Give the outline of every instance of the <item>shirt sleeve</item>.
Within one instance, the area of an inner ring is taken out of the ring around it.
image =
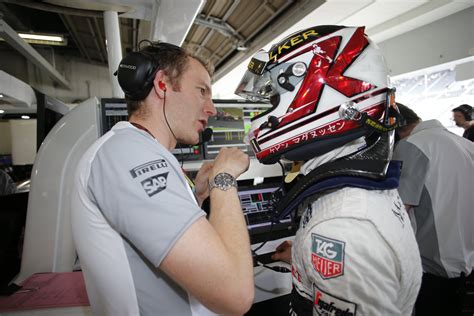
[[[429,166],[429,160],[425,154],[416,146],[408,141],[402,140],[396,145],[392,159],[402,161],[402,167],[400,180],[400,184],[398,190],[404,204],[416,206],[419,205],[426,179]]]
[[[306,274],[312,285],[313,315],[340,314],[347,313],[347,315],[394,315],[399,313],[400,309],[395,304],[398,300],[400,267],[395,254],[378,232],[371,222],[357,219],[339,218],[322,222],[309,230],[305,237],[304,254],[305,262],[303,262]]]
[[[194,221],[205,214],[198,206],[187,185],[180,169],[164,154],[149,144],[142,144],[130,142],[125,145],[111,141],[101,148],[91,165],[91,174],[88,185],[89,192],[112,227],[118,231],[121,235],[144,255],[154,265],[158,267],[174,244]]]

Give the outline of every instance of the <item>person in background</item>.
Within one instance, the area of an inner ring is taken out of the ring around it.
[[[236,91],[241,96],[270,103],[269,109],[253,119],[249,133],[249,140],[260,162],[271,165],[281,159],[304,163],[283,197],[276,203],[275,218],[280,219],[291,213],[300,218],[298,230],[293,243],[285,242],[278,247],[274,259],[291,259],[293,287],[291,295],[290,315],[410,315],[421,283],[421,261],[413,230],[397,190],[400,165],[390,161],[397,115],[392,89],[387,86],[387,71],[381,51],[364,33],[364,27],[350,27],[329,25],[312,27],[295,33],[277,43],[267,52],[262,50],[254,55]]]
[[[248,169],[249,157],[237,148],[222,149],[213,163],[204,164],[197,175],[195,185],[188,182],[178,161],[171,152],[177,144],[195,144],[199,142],[199,135],[206,127],[208,118],[217,114],[211,98],[211,76],[204,64],[180,47],[167,43],[151,43],[147,46],[123,58],[116,75],[126,97],[129,121],[118,122],[112,129],[94,143],[84,155],[79,163],[73,191],[71,220],[74,240],[84,275],[87,290],[93,312],[98,315],[186,315],[243,314],[251,307],[254,294],[253,269],[248,232],[237,192],[236,178]],[[210,196],[210,214],[208,220],[200,205]]]
[[[462,127],[464,130],[463,137],[468,139],[474,142],[474,122],[472,119],[472,114],[473,110],[471,106],[467,104],[462,104],[452,110],[453,114],[453,119],[457,127]]]
[[[415,305],[416,315],[461,315],[464,280],[472,271],[474,266],[474,235],[473,231],[474,215],[473,207],[474,203],[474,144],[450,132],[437,120],[422,121],[414,111],[401,104],[397,105],[407,124],[397,129],[400,139],[394,150],[393,160],[401,160],[403,164],[400,182],[399,193],[409,213],[416,231],[416,238],[419,246],[423,268],[423,277],[420,292]]]
[[[13,194],[17,192],[17,188],[11,177],[4,170],[0,169],[0,196],[6,195]]]

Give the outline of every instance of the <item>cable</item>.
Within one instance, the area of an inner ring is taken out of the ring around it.
[[[166,90],[163,90],[163,95],[164,93],[163,100],[163,113],[165,120],[166,123],[173,136],[175,139],[177,145],[179,144],[177,138],[172,129],[167,119],[166,112],[165,113],[166,97]],[[181,158],[183,155],[183,151],[181,145],[179,148],[181,152]],[[181,161],[181,166],[183,169],[184,162],[183,158]],[[159,96],[156,90],[156,88],[157,87],[153,86],[155,93]]]
[[[280,199],[275,195],[280,191],[282,191],[283,195],[285,194],[284,185],[285,174],[285,170],[283,165],[280,160],[278,163],[280,165],[282,173],[282,177],[281,184],[273,193],[272,191],[271,202],[272,213],[270,229],[267,235],[267,239],[261,243],[258,247],[253,250],[252,251],[254,257],[257,262],[259,261],[255,258],[258,256],[256,252],[262,248],[270,239],[271,235],[273,232],[273,227],[277,220],[277,214],[275,214],[276,204]],[[262,264],[260,265],[264,266],[266,265]],[[278,271],[276,272],[280,272],[282,271]]]
[[[176,143],[178,143],[177,137],[175,135],[167,119],[166,112],[165,113],[166,97],[166,92],[167,91],[163,90],[163,113],[165,120],[166,123],[173,136],[175,139]],[[156,90],[156,88],[157,87],[153,86],[155,93],[156,93],[158,97],[159,95]]]

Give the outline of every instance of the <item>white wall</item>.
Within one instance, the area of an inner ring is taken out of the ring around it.
[[[43,73],[40,74],[40,80],[30,77],[30,83],[36,88],[42,92],[65,102],[71,102],[77,99],[84,100],[94,96],[101,97],[112,97],[112,86],[109,78],[108,67],[104,65],[86,63],[78,59],[66,58],[60,56],[55,59],[57,69],[62,67],[64,75],[70,83],[71,90],[56,88],[52,86],[48,77]]]
[[[36,119],[32,119],[28,120],[10,120],[11,133],[12,155],[12,165],[18,165],[33,164],[36,154],[36,129],[37,125],[36,123]]]
[[[62,74],[70,83],[70,90],[54,86],[52,80],[43,72],[36,67],[22,56],[16,52],[10,51],[0,51],[0,68],[11,75],[30,84],[33,87],[46,94],[68,103],[72,102],[78,99],[83,100],[96,95],[99,98],[112,96],[112,88],[108,73],[107,65],[91,64],[78,58],[68,57],[63,56],[56,53],[53,60],[51,49],[43,49],[36,46],[35,49],[47,60],[54,65],[58,72]]]
[[[391,76],[397,75],[465,58],[474,55],[474,6],[427,25],[377,44],[383,51],[387,61]]]

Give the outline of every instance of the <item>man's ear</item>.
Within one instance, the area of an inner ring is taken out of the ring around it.
[[[165,98],[168,86],[168,78],[164,72],[163,70],[159,70],[156,74],[153,83],[154,87],[153,87],[158,97],[161,99]]]

